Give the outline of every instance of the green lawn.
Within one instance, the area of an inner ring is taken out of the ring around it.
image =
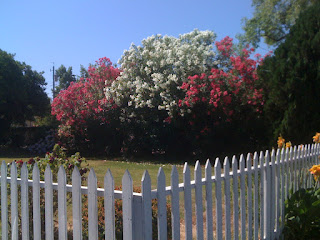
[[[107,160],[95,159],[93,160],[87,159],[90,168],[93,168],[96,174],[98,181],[98,186],[101,187],[103,186],[103,182],[104,176],[107,170],[110,169],[114,178],[115,182],[115,186],[120,186],[122,181],[122,177],[127,168],[131,175],[135,187],[141,186],[141,181],[144,171],[148,170],[151,178],[152,184],[152,189],[156,188],[157,182],[157,175],[160,167],[162,167],[165,173],[166,177],[166,185],[170,185],[170,177],[172,168],[172,164],[155,164],[151,163],[131,162],[116,160]],[[15,160],[20,160],[27,161],[30,157],[23,156],[23,157],[11,157],[0,157],[0,161],[11,162]],[[182,182],[183,165],[179,164],[177,167],[179,174],[180,178],[180,182]],[[194,168],[194,166],[190,166],[191,168],[191,175]]]

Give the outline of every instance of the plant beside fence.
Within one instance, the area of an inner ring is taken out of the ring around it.
[[[106,174],[104,180],[104,188],[97,188],[97,179],[92,168],[87,179],[87,186],[81,186],[81,177],[79,170],[75,167],[72,174],[72,185],[67,184],[65,169],[60,167],[58,173],[57,183],[53,183],[51,170],[48,165],[44,174],[44,181],[40,181],[40,174],[37,164],[34,165],[32,179],[28,179],[28,171],[25,162],[21,169],[21,179],[17,175],[17,167],[15,163],[10,164],[10,178],[7,172],[7,166],[4,161],[1,166],[1,217],[2,239],[9,239],[6,234],[11,227],[12,239],[17,239],[20,231],[23,239],[29,239],[29,233],[33,232],[33,239],[41,239],[41,222],[45,222],[45,239],[53,239],[54,233],[54,227],[58,227],[59,239],[67,239],[68,229],[67,193],[71,192],[72,204],[72,223],[73,239],[83,239],[83,232],[88,232],[88,239],[100,239],[99,234],[101,223],[101,217],[98,210],[98,198],[102,196],[104,209],[104,222],[105,239],[116,239],[116,224],[115,205],[117,201],[121,201],[123,218],[122,239],[154,239],[154,231],[159,239],[168,239],[170,230],[173,239],[180,239],[184,233],[186,239],[193,239],[194,235],[198,239],[278,239],[281,235],[284,224],[284,207],[285,201],[290,195],[289,189],[296,191],[301,188],[309,188],[313,183],[312,175],[308,174],[308,169],[313,165],[319,163],[319,144],[308,145],[281,149],[251,154],[246,158],[242,154],[238,160],[234,155],[230,163],[229,158],[225,158],[222,165],[220,160],[216,159],[212,168],[210,161],[206,161],[204,177],[199,161],[196,164],[192,181],[189,165],[185,164],[183,172],[183,183],[179,183],[179,173],[174,165],[172,169],[170,186],[167,186],[162,168],[159,169],[157,180],[157,189],[151,191],[151,180],[147,170],[144,174],[141,181],[141,193],[134,192],[131,174],[126,170],[122,180],[122,190],[115,190],[113,177],[109,169]],[[88,221],[87,229],[83,229],[83,195],[87,197]],[[30,229],[29,215],[28,190],[29,186],[32,190],[32,199],[33,229]],[[156,230],[152,228],[152,202],[156,198],[157,226]],[[43,220],[40,211],[40,188],[44,188],[45,215]],[[55,191],[58,197],[58,215],[56,224],[53,212],[53,197]],[[172,227],[168,229],[168,198],[171,204],[171,221]],[[19,222],[18,199],[21,194],[21,220]],[[11,207],[9,217],[8,210],[8,200]],[[183,214],[179,211],[183,202]],[[21,191],[18,191],[18,185],[21,185]],[[6,190],[10,186],[10,193]]]

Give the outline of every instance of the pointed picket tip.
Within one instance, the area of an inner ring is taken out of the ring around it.
[[[276,154],[277,156],[281,154],[281,152],[279,148],[278,148],[276,152]]]
[[[36,163],[34,163],[33,168],[33,174],[40,172],[39,171],[38,164]]]
[[[72,180],[74,178],[81,177],[80,174],[79,170],[77,166],[75,166],[72,173]]]
[[[199,168],[201,171],[201,167],[200,162],[198,159],[196,162],[194,171],[199,171]]]
[[[224,162],[223,166],[224,164],[224,168],[228,167],[229,168],[230,167],[229,158],[227,157],[225,157]]]
[[[190,169],[187,163],[188,162],[185,162],[183,170],[183,173],[186,174],[190,172]]]
[[[26,163],[24,162],[21,169],[21,177],[23,178],[24,177],[28,177],[28,171]]]
[[[28,170],[27,169],[27,167],[26,162],[23,162],[23,164],[21,170],[22,171]]]
[[[205,169],[211,168],[212,167],[209,159],[208,158],[205,165]]]
[[[89,174],[89,176],[87,177],[91,178],[89,177],[93,178],[91,177],[96,178],[96,176],[95,172],[93,168],[91,168]]]
[[[113,176],[111,171],[108,167],[108,169],[104,177],[104,181],[109,181],[107,182],[112,181],[113,181]]]
[[[145,170],[142,177],[141,181],[144,182],[149,181],[147,182],[151,182],[151,180],[150,176],[148,172],[148,170]]]
[[[287,155],[289,152],[289,148],[286,148],[286,151],[285,151]]]
[[[219,158],[216,158],[215,161],[214,167],[215,169],[220,168],[221,170],[221,166]]]
[[[271,157],[275,157],[276,153],[275,149],[273,148],[271,152]]]
[[[265,154],[265,158],[269,158],[270,156],[270,151],[268,150],[266,150]]]
[[[47,164],[45,171],[46,172],[51,172],[51,169],[49,164]]]
[[[171,178],[174,176],[178,176],[178,171],[176,166],[174,165],[173,164],[171,174]]]
[[[128,182],[128,181],[132,182],[132,178],[127,168],[122,178],[122,184],[124,184],[124,182]]]
[[[232,158],[232,168],[234,169],[238,169],[238,162],[236,157],[235,154]]]
[[[243,154],[241,154],[240,157],[240,163],[239,161],[240,165],[240,169],[241,167],[244,168],[245,164],[245,159]]]
[[[61,165],[59,168],[58,172],[58,176],[62,174],[63,175],[64,174],[65,176],[65,170],[63,166]]]
[[[207,159],[205,166],[205,175],[206,179],[211,179],[212,171],[212,167],[209,159]]]
[[[165,179],[165,176],[164,171],[162,167],[160,167],[158,171],[157,178],[160,179]]]
[[[17,170],[16,163],[14,160],[11,165],[11,171],[15,170],[16,171]]]

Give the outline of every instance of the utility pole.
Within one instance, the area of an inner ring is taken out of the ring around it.
[[[53,64],[53,70],[52,68],[53,76],[53,91],[52,89],[53,96],[53,100],[55,97],[55,73],[54,62],[52,62]],[[51,72],[51,69],[50,70]]]

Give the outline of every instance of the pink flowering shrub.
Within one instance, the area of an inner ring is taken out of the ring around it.
[[[104,93],[104,88],[109,86],[120,74],[120,70],[112,66],[112,62],[107,58],[100,58],[95,65],[89,67],[88,69],[89,77],[73,83],[65,90],[61,91],[57,97],[53,100],[52,107],[52,114],[56,116],[57,120],[61,123],[58,130],[58,135],[69,144],[69,147],[73,146],[85,145],[89,147],[95,145],[94,141],[101,140],[98,135],[105,133],[106,129],[110,128],[117,118],[117,108],[112,99],[106,99]]]
[[[180,111],[177,115],[184,121],[185,127],[189,131],[185,132],[197,141],[206,136],[212,138],[220,130],[226,134],[229,130],[225,129],[231,127],[232,125],[236,128],[245,128],[246,124],[261,117],[262,109],[264,104],[263,89],[259,87],[257,71],[258,64],[262,64],[262,58],[257,54],[254,60],[250,57],[254,50],[246,48],[242,50],[241,54],[237,54],[233,47],[232,38],[226,37],[215,44],[217,48],[218,64],[216,68],[212,68],[210,74],[203,73],[188,77],[188,81],[184,82],[180,87],[184,92],[184,98],[178,100],[178,104]],[[173,119],[166,119],[168,123]]]

